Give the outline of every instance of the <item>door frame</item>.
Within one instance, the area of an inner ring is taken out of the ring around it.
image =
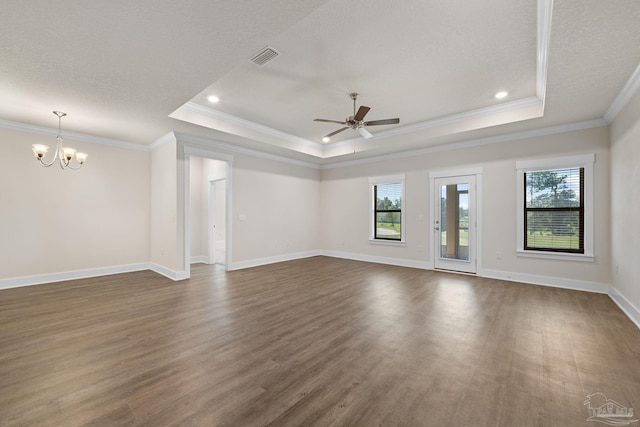
[[[436,248],[435,241],[436,237],[435,222],[440,217],[436,212],[436,198],[439,194],[436,188],[436,179],[445,178],[452,178],[466,176],[475,176],[476,185],[475,192],[475,251],[475,275],[481,269],[482,263],[482,199],[482,167],[473,167],[470,168],[435,171],[429,172],[429,187],[430,195],[429,199],[430,217],[430,223],[428,229],[428,237],[430,252],[432,254],[430,262],[435,270],[436,260],[439,254],[435,249]]]
[[[225,178],[227,183],[226,194],[226,212],[227,216],[226,227],[226,261],[225,270],[232,270],[233,261],[232,256],[232,225],[233,211],[232,207],[233,203],[232,199],[233,193],[233,166],[234,156],[211,151],[185,145],[183,148],[184,157],[183,184],[183,217],[177,219],[184,222],[184,231],[182,235],[178,233],[177,241],[183,243],[183,259],[185,271],[180,280],[189,278],[191,265],[191,234],[190,205],[190,156],[223,161],[227,163],[226,174]]]

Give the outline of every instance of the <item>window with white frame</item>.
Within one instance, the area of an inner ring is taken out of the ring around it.
[[[517,162],[518,182],[518,255],[551,258],[562,258],[586,260],[593,260],[593,165],[595,158],[593,154],[550,159],[522,161]]]
[[[375,242],[398,243],[404,243],[405,229],[403,213],[404,211],[404,194],[405,178],[403,174],[402,176],[391,176],[370,178],[369,182],[370,186],[370,240]]]

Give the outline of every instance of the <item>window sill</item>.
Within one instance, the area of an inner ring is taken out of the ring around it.
[[[545,259],[562,260],[568,261],[589,262],[595,262],[595,258],[593,255],[585,254],[561,253],[548,252],[538,251],[531,251],[517,250],[515,254],[519,257],[525,257]]]
[[[371,244],[389,246],[393,246],[404,247],[406,242],[402,241],[380,240],[375,239],[369,239],[369,243]]]

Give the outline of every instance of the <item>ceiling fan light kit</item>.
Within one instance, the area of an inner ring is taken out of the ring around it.
[[[364,128],[368,126],[385,125],[398,124],[400,120],[399,118],[369,121],[365,122],[364,118],[370,110],[371,108],[367,106],[360,106],[356,111],[356,102],[358,95],[356,92],[348,94],[353,101],[353,115],[348,117],[343,121],[324,119],[314,119],[314,121],[321,122],[334,123],[344,125],[344,127],[326,135],[322,139],[323,142],[330,142],[331,137],[347,129],[355,129],[363,138],[368,139],[374,136],[374,135]]]

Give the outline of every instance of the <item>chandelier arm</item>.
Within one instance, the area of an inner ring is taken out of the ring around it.
[[[38,158],[39,163],[44,167],[48,167],[52,166],[57,159],[55,155],[51,162],[47,163],[46,163],[40,158]]]
[[[82,166],[83,164],[79,162],[77,167],[73,167],[71,164],[71,161],[67,164],[66,168],[68,169],[75,170],[79,170]]]
[[[56,154],[58,155],[60,162],[60,166],[62,170],[66,169],[68,167],[68,163],[69,163],[66,159],[64,155],[64,149],[62,141],[62,136],[59,134],[57,137]]]
[[[47,162],[43,161],[43,158],[37,157],[37,159],[41,165],[45,167],[49,167],[53,165],[56,161],[57,160],[59,155],[58,150],[58,146],[56,146],[56,148],[54,151],[54,155],[53,157],[49,163],[45,163]]]

